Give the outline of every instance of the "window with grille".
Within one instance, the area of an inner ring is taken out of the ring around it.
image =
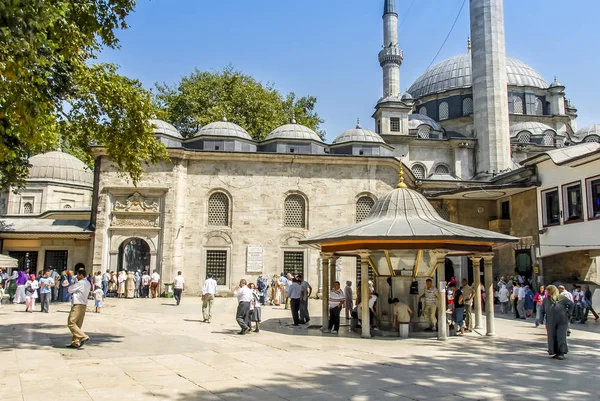
[[[536,98],[535,103],[535,114],[538,115],[543,115],[543,104],[540,98]]]
[[[284,222],[284,226],[291,227],[306,228],[306,208],[305,201],[303,197],[299,195],[289,195],[285,200],[284,208],[285,208]]]
[[[390,118],[390,131],[393,132],[400,132],[400,118],[399,118],[394,117]]]
[[[431,127],[430,127],[427,125],[422,125],[418,127],[418,129],[417,134],[419,138],[424,139],[429,139],[430,137]]]
[[[442,207],[435,207],[435,209],[439,216],[445,220],[449,221],[450,219],[449,213],[448,209],[444,206],[440,206]]]
[[[17,259],[19,268],[23,269],[30,268],[30,273],[34,274],[38,272],[36,272],[37,266],[38,252],[13,251],[9,251],[9,256],[15,259]]]
[[[206,250],[206,271],[207,277],[211,275],[216,281],[218,285],[226,285],[227,273],[227,250]]]
[[[357,284],[361,281],[362,277],[361,266],[361,259],[360,257],[356,257],[356,282]],[[368,267],[368,274],[369,280],[373,280],[374,278],[374,274],[372,269],[370,265]]]
[[[449,118],[449,107],[447,102],[441,102],[439,106],[439,120],[444,120]]]
[[[300,274],[304,274],[304,252],[300,251],[284,251],[284,258],[283,271],[286,276],[289,273],[293,275]]]
[[[424,179],[426,176],[426,171],[424,166],[417,164],[418,165],[413,165],[411,169],[416,179]]]
[[[26,214],[32,214],[33,212],[33,204],[30,202],[26,202],[23,206],[23,213]]]
[[[450,172],[448,167],[444,165],[438,165],[435,169],[435,174],[449,174]]]
[[[363,196],[358,199],[356,205],[356,222],[358,223],[364,220],[369,214],[374,204],[374,200],[367,196]]]
[[[62,208],[67,209],[71,209],[72,208],[71,205],[67,204]]]
[[[68,251],[47,250],[45,253],[44,264],[44,268],[51,268],[55,269],[60,272],[61,272],[67,269],[68,255]]]
[[[462,104],[463,108],[462,113],[463,116],[467,116],[473,113],[473,102],[472,98],[464,98]]]
[[[229,226],[229,199],[226,194],[220,192],[216,192],[209,197],[208,208],[208,225],[213,226]]]
[[[418,114],[420,114],[426,116],[427,116],[427,108],[424,106],[420,108]]]
[[[548,132],[544,135],[543,140],[543,145],[548,146],[553,146],[554,144],[554,135],[552,132]]]
[[[529,143],[531,138],[531,136],[529,132],[522,132],[518,135],[518,139],[517,139],[519,143]]]
[[[523,114],[523,102],[522,98],[514,94],[511,98],[513,106],[513,114]]]

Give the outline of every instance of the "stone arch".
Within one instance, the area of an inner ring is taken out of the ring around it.
[[[223,231],[211,231],[206,233],[203,237],[202,241],[202,245],[207,246],[231,246],[233,242],[229,234]]]
[[[451,170],[448,164],[441,162],[434,165],[434,166],[431,170],[431,174],[451,174]]]
[[[298,242],[306,238],[304,234],[297,232],[291,232],[285,234],[280,237],[280,242],[282,246],[291,247],[295,246],[299,246]]]
[[[411,169],[416,180],[417,179],[423,179],[427,177],[427,169],[425,165],[419,162],[417,162],[412,164]]]
[[[309,225],[309,201],[307,196],[303,192],[295,190],[290,190],[285,193],[283,199],[283,213],[282,218],[284,227],[293,228],[308,229]],[[302,198],[303,204],[303,211],[302,218],[297,220],[292,223],[296,225],[287,224],[292,222],[286,221],[291,218],[291,210],[287,208],[292,206],[292,200],[298,200]]]

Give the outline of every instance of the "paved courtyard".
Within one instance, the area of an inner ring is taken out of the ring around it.
[[[444,342],[425,338],[404,340],[385,338],[366,340],[345,335],[338,337],[322,334],[313,327],[291,328],[289,312],[280,307],[263,307],[264,324],[261,333],[243,336],[236,335],[238,328],[234,321],[235,299],[217,299],[212,324],[201,323],[200,298],[184,297],[181,307],[174,306],[171,299],[106,300],[102,314],[88,313],[83,327],[92,340],[81,350],[65,349],[71,338],[65,325],[69,304],[51,304],[51,314],[23,313],[24,306],[5,305],[0,311],[0,400],[167,400],[342,400],[363,401],[386,400],[439,400],[450,401],[467,399],[520,400],[600,400],[600,323],[593,320],[584,326],[574,324],[567,361],[550,360],[545,351],[544,328],[534,329],[532,320],[525,322],[499,318],[496,325],[499,336],[493,339],[474,334]],[[312,301],[310,308],[314,316],[310,324],[318,325],[320,302]]]

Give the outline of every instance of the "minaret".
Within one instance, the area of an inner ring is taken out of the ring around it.
[[[396,96],[400,95],[400,69],[403,59],[402,51],[398,47],[398,17],[396,5],[396,0],[385,0],[384,7],[383,21],[384,31],[383,49],[379,53],[378,59],[383,71],[383,97]]]
[[[504,171],[510,167],[511,156],[507,91],[507,79],[503,0],[470,0],[470,25],[472,45],[471,52],[474,114],[473,112],[475,134],[478,141],[477,162],[477,174]]]

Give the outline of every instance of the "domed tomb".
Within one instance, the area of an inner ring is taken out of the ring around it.
[[[30,167],[28,181],[44,181],[65,184],[74,184],[89,187],[93,187],[93,172],[86,164],[77,158],[69,154],[58,151],[51,151],[46,153],[36,155],[29,158]]]

